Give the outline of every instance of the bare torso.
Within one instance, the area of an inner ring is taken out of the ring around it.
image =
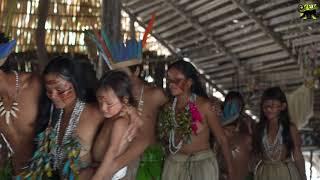
[[[92,154],[93,162],[99,164],[103,159],[105,153],[110,143],[111,136],[113,124],[115,122],[108,120],[104,120],[102,127],[99,129],[92,149]]]
[[[226,133],[228,137],[228,142],[229,142],[233,157],[233,162],[237,176],[240,179],[245,179],[245,177],[249,174],[250,168],[250,159],[252,151],[251,152],[252,147],[251,142],[252,142],[251,138],[252,137],[247,134],[237,132],[229,137],[227,133]]]
[[[156,129],[157,116],[161,106],[167,101],[167,99],[161,89],[155,87],[147,86],[145,84],[144,88],[143,101],[144,101],[143,110],[141,115],[144,122],[143,126],[141,129],[141,136],[144,138],[149,137],[150,139],[149,140],[150,144],[155,144],[156,142],[156,136],[155,127]]]
[[[103,122],[104,118],[102,114],[99,110],[97,104],[87,104],[86,107],[82,113],[77,129],[77,136],[80,140],[80,142],[82,146],[82,150],[80,154],[81,160],[88,164],[92,163],[92,159],[91,154],[90,152],[93,146],[96,133],[100,126]]]
[[[38,104],[40,93],[41,87],[39,78],[34,75],[29,74],[25,73],[19,73],[19,77],[20,81],[19,86],[20,87],[18,96],[17,97],[18,107],[17,118],[11,117],[10,125],[7,125],[5,121],[5,116],[0,117],[0,131],[5,135],[12,147],[14,152],[13,158],[13,162],[15,174],[21,173],[21,168],[25,167],[27,163],[31,158],[33,149],[33,141],[35,134],[35,122],[38,110]],[[12,72],[8,78],[8,80],[13,80],[7,83],[9,83],[7,92],[15,92],[15,76]],[[4,104],[8,109],[8,105],[12,103],[13,99],[7,95],[2,95]],[[11,97],[14,94],[10,94]]]
[[[206,100],[204,98],[198,97],[197,96],[196,105],[201,114],[202,118],[202,122],[198,122],[197,125],[198,129],[197,131],[197,135],[196,135],[192,133],[191,139],[191,143],[190,144],[184,143],[182,147],[179,151],[179,153],[186,154],[190,154],[198,152],[205,150],[210,149],[210,140],[209,142],[210,134],[210,129],[208,125],[207,119],[203,112],[205,111],[203,104],[204,104]],[[182,111],[180,110],[185,108],[183,107],[178,107],[177,106],[178,110],[177,112]]]

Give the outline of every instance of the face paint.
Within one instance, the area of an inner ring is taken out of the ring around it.
[[[97,98],[100,110],[103,113],[104,117],[109,118],[113,117],[118,114],[121,110],[123,106],[121,101],[120,100],[116,95],[112,89],[99,89],[97,93]]]
[[[262,105],[263,112],[266,117],[270,120],[277,119],[279,117],[280,113],[282,110],[282,105],[280,101],[276,100],[265,100]]]
[[[178,70],[174,68],[170,69],[169,68],[168,75],[168,82],[170,91],[173,96],[174,96],[178,95],[182,93],[186,90],[186,86],[187,80],[183,74]]]
[[[53,102],[56,106],[58,108],[63,108],[73,102],[76,98],[76,94],[74,90],[73,86],[71,82],[67,81],[61,77],[56,75],[55,76],[50,74],[45,76],[47,93],[48,96]]]

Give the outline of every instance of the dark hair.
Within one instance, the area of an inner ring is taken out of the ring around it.
[[[268,122],[267,118],[264,114],[263,109],[263,103],[267,100],[276,100],[287,104],[286,108],[280,112],[279,119],[279,124],[281,124],[283,128],[282,137],[283,137],[283,141],[288,151],[287,157],[288,156],[289,157],[293,149],[293,141],[290,132],[290,125],[292,125],[291,121],[290,123],[290,118],[288,110],[288,105],[286,97],[282,90],[278,87],[273,87],[266,90],[265,90],[262,96],[260,108],[260,120],[258,124],[257,123],[257,127],[255,135],[256,139],[255,141],[257,152],[259,153],[263,152],[263,148],[262,141],[264,131],[268,126]]]
[[[80,60],[70,59],[67,57],[63,57],[59,56],[51,60],[46,67],[43,74],[46,75],[51,73],[61,75],[62,78],[72,83],[72,84],[74,88],[78,99],[82,101],[89,102],[95,101],[95,89],[97,82],[97,81],[93,68],[90,68],[90,64]]]
[[[117,97],[121,100],[125,97],[128,97],[129,103],[130,105],[135,106],[136,106],[136,103],[133,95],[131,89],[132,91],[132,84],[129,77],[125,72],[121,71],[114,70],[110,70],[103,75],[99,82],[98,89],[109,89],[109,88],[113,90]]]
[[[204,88],[200,80],[199,75],[199,74],[194,66],[190,63],[183,60],[178,60],[170,65],[168,69],[174,68],[178,70],[187,78],[192,80],[191,92],[196,94],[196,95],[204,97],[208,97]]]
[[[46,75],[50,73],[61,75],[61,77],[68,81],[72,83],[76,93],[77,99],[78,97],[81,101],[88,102],[96,102],[95,92],[97,85],[97,81],[95,73],[91,64],[89,64],[88,60],[73,59],[66,57],[59,56],[51,60],[46,67],[42,75]],[[52,103],[50,99],[46,96],[46,90],[43,82],[43,86],[39,104],[39,111],[37,119],[37,134],[44,130],[48,123],[49,118],[50,114],[50,108]],[[54,117],[59,113],[55,110],[53,116]]]
[[[242,112],[245,106],[245,103],[243,97],[239,92],[235,91],[231,91],[226,95],[225,100],[223,104],[224,105],[229,101],[233,100],[237,100],[239,103],[241,113]]]

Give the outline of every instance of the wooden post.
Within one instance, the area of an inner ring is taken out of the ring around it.
[[[45,43],[45,39],[46,35],[45,25],[48,15],[50,0],[40,0],[38,8],[39,6],[38,22],[36,32],[36,38],[37,54],[40,67],[41,72],[42,71],[49,61]]]
[[[117,0],[103,0],[102,3],[102,27],[110,38],[112,42],[121,42],[122,40],[121,27],[121,1]],[[103,62],[102,67],[97,67],[99,68],[103,68],[103,70],[107,69],[107,65]]]

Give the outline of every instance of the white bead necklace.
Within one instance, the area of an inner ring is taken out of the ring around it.
[[[275,139],[273,143],[269,143],[267,132],[266,128],[264,131],[263,139],[262,140],[265,153],[269,160],[270,159],[272,161],[276,161],[280,160],[282,152],[282,148],[281,146],[283,143],[282,133],[283,131],[283,127],[280,125]],[[276,159],[275,157],[274,159],[274,155],[277,155]]]
[[[170,129],[169,134],[169,150],[171,154],[176,154],[182,147],[183,143],[183,139],[182,138],[176,146],[175,141],[175,129],[179,127],[176,121],[176,115],[175,111],[177,103],[177,98],[175,97],[173,101],[171,109],[172,111],[171,117],[173,121],[173,128]],[[196,98],[196,95],[194,94],[192,94],[190,98],[191,101],[194,102],[195,102]],[[188,110],[189,108],[188,106],[184,107]]]
[[[77,126],[82,112],[85,106],[85,102],[83,102],[78,99],[72,113],[67,127],[64,135],[63,135],[61,144],[58,143],[59,140],[60,128],[63,115],[63,109],[60,110],[59,118],[56,125],[55,124],[54,130],[57,134],[56,135],[56,148],[54,148],[51,152],[53,155],[53,166],[54,170],[60,169],[67,154],[68,153],[63,151],[63,146],[72,136]]]

